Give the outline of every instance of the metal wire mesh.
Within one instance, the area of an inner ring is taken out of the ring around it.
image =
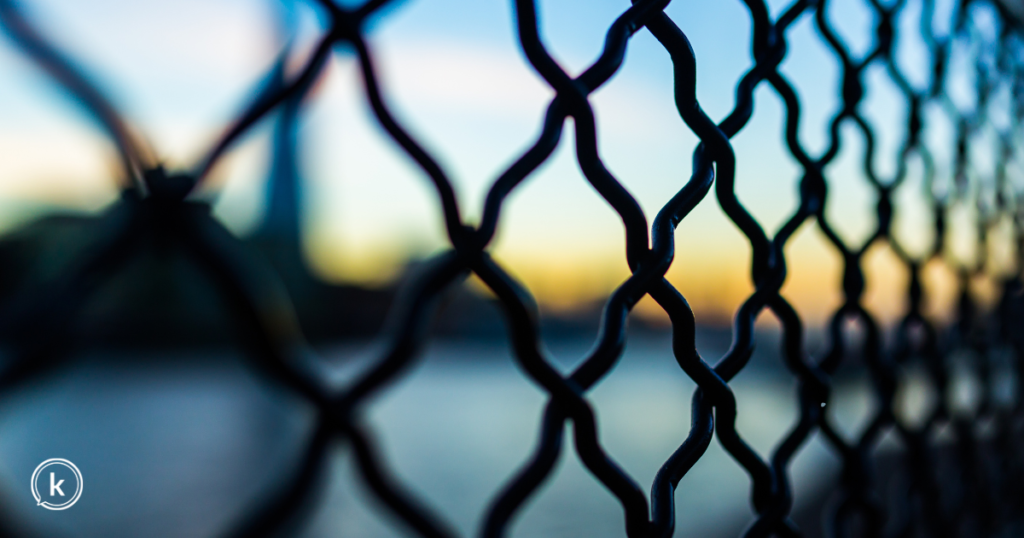
[[[447,173],[390,112],[365,35],[366,26],[389,2],[373,0],[354,8],[321,1],[331,25],[298,75],[286,76],[283,57],[252,104],[193,169],[168,172],[79,68],[28,23],[12,0],[2,0],[0,20],[9,38],[86,107],[119,148],[124,174],[122,198],[104,214],[108,240],[41,295],[8,312],[4,321],[20,335],[15,357],[0,374],[0,390],[7,390],[68,361],[75,343],[62,337],[88,297],[151,240],[173,245],[198,263],[230,309],[236,332],[253,368],[315,405],[318,423],[295,473],[264,506],[254,507],[229,535],[258,536],[278,534],[307,499],[332,447],[341,442],[353,450],[362,480],[408,533],[434,537],[453,536],[452,526],[409,493],[383,459],[365,412],[374,395],[400,379],[420,357],[438,297],[473,273],[495,294],[503,309],[515,360],[525,376],[548,394],[535,449],[491,501],[480,529],[481,536],[505,536],[526,503],[551,475],[571,427],[579,460],[623,507],[626,536],[671,536],[675,528],[675,490],[715,437],[749,476],[754,517],[745,536],[802,536],[791,517],[793,502],[790,463],[812,435],[821,433],[842,464],[839,500],[827,517],[827,533],[836,536],[991,536],[1018,533],[1024,499],[1021,422],[1024,411],[1024,284],[1020,276],[1024,251],[1024,224],[1018,179],[1024,99],[1024,35],[1011,3],[959,0],[947,35],[936,35],[934,0],[921,0],[919,31],[933,72],[925,87],[912,85],[894,58],[898,23],[909,2],[868,0],[875,22],[868,52],[855,56],[831,24],[828,0],[797,0],[773,18],[762,0],[748,0],[753,64],[736,84],[734,109],[718,122],[702,111],[696,86],[696,58],[686,36],[664,11],[669,0],[635,0],[609,28],[600,57],[576,78],[568,75],[550,55],[540,34],[535,1],[513,2],[519,42],[528,62],[555,92],[534,143],[490,185],[479,226],[466,225]],[[189,198],[232,144],[268,114],[282,108],[295,110],[336,49],[344,44],[356,55],[368,106],[383,129],[419,167],[436,194],[451,247],[428,263],[392,308],[387,350],[344,391],[330,387],[307,348],[287,299],[271,272],[210,214],[208,203]],[[506,199],[553,154],[571,117],[577,162],[588,182],[622,219],[630,276],[607,298],[596,343],[578,367],[564,376],[541,347],[537,309],[530,293],[488,254]],[[678,117],[701,139],[693,154],[693,174],[650,222],[634,198],[602,163],[590,96],[620,70],[632,35],[649,31],[671,56]],[[679,367],[696,382],[690,433],[661,467],[647,495],[602,446],[588,390],[612,372],[624,349],[628,313],[648,294],[671,319],[672,352]],[[665,276],[675,256],[674,230],[699,203],[709,203],[712,189],[723,211],[748,240],[754,290],[735,314],[731,347],[725,355],[707,360],[696,352],[694,312]],[[785,146],[801,168],[798,208],[771,238],[736,197],[736,159],[730,141],[754,115],[756,89],[768,86],[785,104]],[[784,363],[798,383],[799,418],[767,457],[751,449],[736,426],[737,402],[729,383],[749,361],[755,344],[754,320],[767,309],[781,322]],[[817,226],[843,261],[842,304],[830,317],[827,352],[816,358],[805,350],[804,323],[780,291],[787,277],[785,249],[796,230],[808,222]],[[798,137],[802,102],[779,67],[787,54],[787,30],[808,17],[841,67],[841,108],[830,118],[827,149],[814,156]],[[859,173],[877,197],[872,234],[860,244],[848,244],[835,231],[826,207],[832,168],[843,144],[842,129],[850,125],[866,149]],[[862,112],[866,72],[878,65],[899,89],[907,111],[895,174],[884,178],[876,167],[876,129]],[[865,252],[881,243],[889,247],[907,270],[906,311],[890,334],[863,305]],[[924,168],[924,197],[935,215],[931,246],[923,256],[905,251],[891,229],[899,207],[894,200],[915,157]],[[852,439],[842,436],[830,411],[831,378],[844,361],[867,369],[873,390],[872,418]],[[959,299],[954,322],[944,328],[924,315],[923,271],[928,264],[943,264],[956,274]],[[878,445],[884,435],[895,435],[904,449],[900,466],[912,476],[907,495],[898,504],[885,499],[874,477]],[[903,418],[895,409],[896,394],[914,364],[923,366],[938,400],[918,422]],[[951,253],[949,212],[972,207],[969,231],[977,237],[973,259]],[[953,50],[973,59],[973,94],[967,106],[950,97]],[[980,404],[968,408],[956,403],[949,386],[956,367],[966,367],[981,382]],[[955,128],[953,148],[929,145],[926,108],[939,108]],[[979,277],[998,284],[998,301],[990,306],[971,289]],[[1016,253],[1012,270],[994,268],[988,258],[993,247]],[[996,13],[994,33],[978,28],[975,13]],[[933,155],[951,154],[951,173],[939,169]],[[995,385],[1010,378],[1013,397],[1001,398]],[[988,151],[994,173],[974,162]],[[990,233],[1003,222],[1013,227],[1009,236]],[[950,465],[937,464],[944,454],[954,454]]]

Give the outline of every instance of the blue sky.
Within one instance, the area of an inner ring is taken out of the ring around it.
[[[170,166],[191,164],[227,124],[280,48],[290,20],[305,45],[321,30],[316,11],[306,4],[233,0],[186,0],[171,2],[41,0],[23,3],[31,18],[83,63]],[[397,3],[373,22],[370,39],[389,101],[404,124],[438,159],[454,181],[465,216],[477,220],[488,185],[536,136],[551,92],[525,62],[515,38],[511,1],[408,0]],[[353,58],[342,49],[330,65],[305,116],[301,132],[306,191],[306,232],[311,262],[329,278],[378,282],[390,278],[409,254],[425,255],[445,246],[439,211],[425,178],[382,132],[366,109]],[[494,253],[544,301],[568,303],[609,290],[626,275],[622,229],[617,217],[586,183],[574,162],[570,129],[552,158],[511,198],[500,226]],[[84,115],[6,42],[0,47],[0,143],[0,199],[8,225],[45,203],[97,210],[113,200],[113,150]],[[608,167],[638,199],[650,219],[688,177],[695,139],[674,111],[670,58],[651,35],[642,30],[631,40],[624,68],[592,98],[598,122],[600,149]],[[679,227],[677,259],[670,276],[695,304],[730,312],[749,290],[747,246],[710,197]],[[749,18],[741,0],[673,2],[666,11],[690,38],[698,61],[698,98],[711,118],[722,119],[733,106],[735,82],[750,65]],[[755,117],[735,139],[738,196],[772,233],[796,207],[799,170],[782,143],[783,110],[779,99],[764,86],[757,92]],[[798,89],[803,107],[800,138],[814,156],[826,147],[826,122],[837,106],[839,67],[805,15],[788,34],[790,50],[782,69]],[[568,72],[579,73],[599,54],[607,27],[629,4],[619,0],[539,1],[543,39]],[[241,234],[258,224],[265,176],[268,128],[266,124],[247,137],[215,173],[219,217]],[[794,301],[813,314],[824,314],[838,302],[839,260],[812,227],[805,227],[790,247]],[[840,233],[857,243],[871,231],[874,197],[856,171],[864,146],[850,127],[844,130],[844,150],[830,172],[830,210]],[[862,110],[880,132],[879,172],[891,177],[906,112],[894,86],[881,68],[867,72],[868,93]],[[930,218],[920,200],[919,165],[911,162],[911,176],[899,193],[898,231],[909,247],[923,249],[930,237],[923,230]],[[830,1],[831,19],[857,56],[867,49],[874,22],[861,1]],[[898,61],[914,85],[924,87],[930,69],[919,39],[900,39]],[[911,0],[899,27],[912,38],[920,3]],[[929,132],[938,148],[949,134],[938,114]],[[886,296],[885,282],[900,283],[883,275],[869,292]],[[940,2],[940,15],[953,3]],[[938,155],[942,167],[950,155]]]

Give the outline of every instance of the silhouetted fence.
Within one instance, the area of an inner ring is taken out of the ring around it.
[[[773,19],[763,0],[747,0],[753,64],[736,83],[734,108],[726,117],[712,119],[702,110],[695,80],[698,62],[685,35],[663,11],[669,0],[637,0],[609,27],[601,57],[576,78],[566,73],[544,48],[533,0],[513,2],[519,42],[531,66],[554,91],[535,142],[490,185],[479,226],[466,225],[447,173],[390,112],[363,28],[389,2],[373,0],[352,9],[321,0],[331,23],[298,75],[287,77],[283,57],[251,105],[193,169],[167,171],[80,69],[26,21],[11,0],[1,1],[0,20],[9,38],[83,105],[117,145],[123,166],[123,197],[105,212],[105,243],[5,320],[19,334],[17,352],[0,376],[4,390],[66,363],[75,344],[63,335],[90,294],[152,240],[179,249],[200,266],[231,310],[237,336],[256,370],[315,405],[319,419],[297,471],[265,506],[254,507],[233,532],[238,536],[271,535],[298,512],[333,445],[346,443],[355,455],[362,480],[410,534],[435,537],[454,535],[444,518],[410,495],[382,458],[365,412],[372,395],[400,379],[419,358],[438,296],[474,273],[495,295],[503,308],[515,360],[525,376],[549,394],[535,448],[492,500],[480,527],[481,536],[505,536],[528,500],[550,476],[561,450],[575,450],[585,466],[622,505],[627,537],[669,536],[675,529],[674,493],[715,437],[750,477],[750,501],[757,515],[746,530],[749,536],[818,534],[820,529],[798,529],[791,519],[790,463],[809,437],[820,432],[842,464],[837,499],[824,519],[833,536],[993,536],[1019,533],[1024,497],[1024,283],[1024,207],[1021,196],[1021,119],[1024,114],[1024,34],[1015,4],[962,0],[953,8],[949,34],[936,34],[934,0],[920,0],[920,34],[933,75],[925,86],[911,84],[894,57],[895,44],[908,1],[868,1],[875,23],[866,54],[853,54],[830,23],[830,0],[797,0]],[[423,172],[442,210],[450,248],[428,262],[392,306],[386,352],[342,391],[329,386],[308,350],[287,299],[272,272],[210,215],[208,203],[188,198],[231,145],[265,116],[280,109],[295,111],[331,54],[342,43],[357,57],[368,106],[382,127]],[[506,198],[553,154],[571,117],[577,160],[588,182],[622,218],[630,276],[607,299],[596,344],[578,367],[566,376],[554,367],[540,346],[537,309],[529,293],[488,254]],[[616,74],[634,33],[651,32],[672,57],[678,116],[701,140],[693,152],[693,173],[652,220],[602,163],[589,96]],[[692,427],[649,486],[639,485],[601,445],[587,391],[613,370],[625,344],[628,313],[647,294],[669,314],[675,362],[699,387],[692,397]],[[735,314],[731,349],[722,357],[700,357],[695,347],[695,317],[683,296],[664,277],[675,255],[674,229],[696,205],[712,196],[748,240],[754,291]],[[752,119],[757,87],[767,86],[785,102],[785,145],[801,169],[798,207],[774,237],[769,237],[736,196],[734,178],[738,163],[729,141]],[[736,400],[728,382],[745,367],[755,345],[754,319],[767,308],[781,322],[784,362],[798,383],[799,418],[767,457],[754,451],[736,428]],[[785,245],[802,224],[817,225],[843,260],[842,303],[828,325],[829,346],[821,357],[804,350],[804,323],[779,290],[787,279]],[[825,151],[812,155],[798,140],[801,103],[779,65],[787,55],[787,30],[808,17],[840,66],[841,106],[831,118]],[[875,194],[874,232],[861,244],[848,244],[835,233],[826,208],[830,177],[847,126],[861,138],[865,152],[859,175]],[[886,178],[875,168],[876,128],[862,113],[867,70],[880,65],[901,93],[906,114],[896,173]],[[881,242],[891,248],[909,273],[905,312],[890,336],[863,304],[865,251]],[[924,255],[909,254],[892,233],[896,197],[913,158],[923,166],[924,196],[934,216],[931,246]],[[844,362],[867,370],[873,389],[870,421],[851,439],[840,434],[830,411],[830,378]],[[943,328],[922,313],[924,266],[944,263],[957,277],[959,300],[954,322]],[[911,367],[923,367],[935,399],[920,421],[903,418],[894,400]],[[880,439],[891,434],[901,447],[892,463],[910,478],[898,504],[890,501],[875,470]],[[949,252],[950,210],[972,207],[975,254],[970,260]],[[956,129],[952,147],[931,146],[926,110],[939,109]],[[950,386],[965,374],[978,381],[978,403],[963,406]],[[946,90],[954,77],[974,88],[969,107],[954,101]],[[972,292],[971,281],[980,277],[997,284],[998,300],[991,304]],[[988,260],[991,250],[1014,253],[1015,267],[998,272]],[[970,58],[971,69],[957,71],[949,66],[956,55]],[[937,154],[951,155],[950,171],[935,165]],[[989,233],[1008,223],[1011,235]],[[975,166],[981,154],[995,166]],[[975,24],[979,13],[994,24]],[[566,446],[569,427],[576,446]]]

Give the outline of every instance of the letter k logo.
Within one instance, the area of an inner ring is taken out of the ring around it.
[[[51,458],[42,462],[33,473],[31,481],[31,489],[32,495],[37,505],[48,510],[64,510],[74,505],[80,498],[82,491],[82,475],[78,468],[70,461],[60,458]],[[64,468],[72,474],[49,472],[49,496],[47,497],[42,491],[45,487],[44,471],[53,466],[59,466]],[[68,479],[66,485],[64,479],[57,480],[57,473]],[[62,487],[65,485],[71,488],[66,495]]]
[[[50,497],[54,496],[55,490],[59,495],[63,497],[64,493],[60,487],[64,480],[62,479],[55,483],[55,473],[51,472],[50,475]]]

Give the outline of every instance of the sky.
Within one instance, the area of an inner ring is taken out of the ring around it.
[[[30,18],[86,68],[170,168],[191,166],[237,113],[293,29],[300,48],[309,46],[322,28],[322,15],[306,4],[264,0],[94,1],[38,0],[22,3]],[[533,141],[553,93],[529,66],[516,42],[511,0],[403,0],[373,20],[368,37],[388,101],[403,125],[434,155],[452,179],[466,220],[477,222],[489,184]],[[311,266],[326,279],[379,285],[397,276],[409,258],[427,256],[447,246],[438,205],[426,178],[381,130],[367,108],[353,55],[340,47],[319,82],[300,126],[305,246]],[[492,253],[535,294],[543,309],[565,309],[603,298],[628,276],[621,220],[586,182],[575,162],[571,129],[566,129],[556,152],[507,201]],[[64,207],[97,212],[116,199],[116,163],[112,145],[70,99],[4,40],[0,45],[0,227],[9,228],[42,212]],[[624,66],[608,84],[593,94],[600,151],[607,167],[639,201],[649,220],[687,180],[696,139],[679,118],[673,102],[671,65],[668,55],[647,31],[631,39]],[[748,244],[710,195],[677,229],[677,257],[668,275],[704,321],[725,322],[751,291]],[[736,82],[751,65],[748,14],[741,0],[673,1],[666,11],[689,37],[697,58],[698,98],[709,116],[720,121],[733,108]],[[799,168],[783,144],[784,110],[778,97],[762,84],[752,121],[735,137],[738,197],[771,235],[797,207]],[[813,157],[827,145],[827,120],[838,107],[839,67],[805,15],[788,34],[790,49],[781,69],[796,87],[804,109],[799,136]],[[607,27],[629,4],[623,0],[538,1],[544,41],[565,70],[577,75],[599,55]],[[267,171],[269,122],[265,122],[235,148],[213,174],[217,216],[239,236],[251,232],[260,222]],[[786,248],[790,271],[783,293],[812,324],[821,323],[840,304],[841,259],[814,225],[804,225]],[[874,195],[857,172],[864,145],[849,125],[843,131],[844,148],[829,173],[829,212],[839,234],[859,245],[873,229]],[[884,178],[893,176],[906,110],[893,83],[880,67],[867,72],[868,92],[861,109],[879,132],[878,168]],[[866,305],[887,322],[902,314],[907,275],[886,247],[868,252]],[[914,253],[929,245],[931,215],[923,203],[920,163],[914,160],[906,183],[897,191],[896,236]],[[874,21],[860,0],[830,1],[831,18],[856,56],[866,52]],[[927,84],[929,65],[922,43],[913,38],[920,2],[911,0],[899,26],[909,38],[897,40],[898,62],[916,88]],[[953,295],[949,274],[938,265],[927,272],[933,314],[947,310]],[[929,143],[952,148],[942,115],[929,111]],[[969,89],[953,84],[953,97],[969,103]],[[649,299],[638,307],[643,315],[660,315]],[[936,155],[941,172],[948,169],[951,154]],[[939,13],[947,13],[952,2],[940,2]],[[774,15],[783,5],[772,1]]]

